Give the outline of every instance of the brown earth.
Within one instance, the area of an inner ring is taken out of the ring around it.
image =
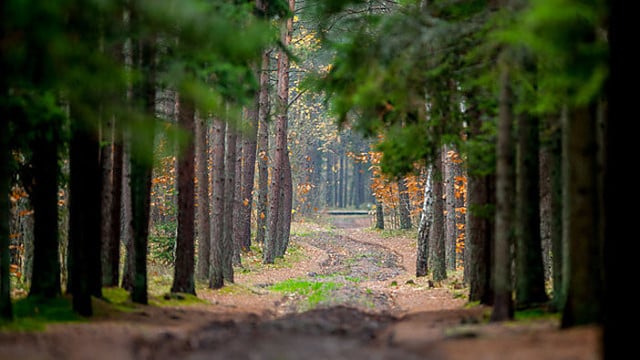
[[[293,265],[259,267],[260,271],[252,271],[252,263],[259,262],[248,254],[245,258],[245,271],[236,272],[236,283],[220,291],[200,289],[198,294],[207,304],[173,307],[142,306],[136,311],[100,317],[89,322],[50,325],[45,332],[22,333],[0,333],[0,359],[227,359],[476,359],[599,359],[600,330],[594,326],[559,331],[557,320],[549,318],[496,324],[486,323],[486,317],[490,309],[482,307],[465,307],[466,290],[457,276],[437,285],[428,279],[415,277],[415,240],[409,237],[389,237],[370,229],[370,220],[365,217],[332,217],[333,229],[311,223],[295,223],[292,239],[298,255],[289,255]],[[272,291],[268,287],[288,279],[298,279],[337,285],[314,306],[305,296]]]

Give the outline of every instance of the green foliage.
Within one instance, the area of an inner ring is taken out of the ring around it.
[[[175,262],[176,233],[177,231],[177,222],[173,221],[169,221],[157,224],[156,224],[155,229],[149,237],[149,255],[152,260],[166,266],[173,266]]]

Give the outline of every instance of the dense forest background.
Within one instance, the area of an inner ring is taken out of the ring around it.
[[[623,174],[615,160],[625,156],[621,115],[630,102],[617,90],[623,76],[620,5],[599,0],[305,1],[301,0],[211,1],[18,1],[0,1],[0,91],[0,194],[0,247],[0,313],[5,320],[12,317],[12,297],[52,298],[71,293],[75,312],[92,315],[91,296],[100,297],[103,286],[126,287],[134,303],[148,303],[148,266],[163,266],[174,270],[171,292],[195,294],[197,281],[216,289],[232,281],[245,253],[259,250],[267,264],[287,254],[292,216],[301,218],[337,208],[369,210],[376,227],[414,229],[418,240],[416,274],[442,280],[450,270],[464,269],[470,301],[493,306],[492,321],[512,319],[514,309],[545,306],[562,314],[562,327],[605,322],[605,340],[613,338],[610,285],[624,262],[613,261],[614,231],[622,221],[611,202],[621,194]]]

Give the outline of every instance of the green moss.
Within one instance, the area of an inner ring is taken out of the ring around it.
[[[531,308],[533,309],[519,310],[515,311],[514,316],[514,320],[519,321],[524,321],[543,320],[552,319],[556,320],[559,319],[561,314],[556,312],[550,312],[545,309],[541,308]]]
[[[5,331],[41,331],[45,329],[47,324],[51,323],[70,322],[77,322],[84,319],[73,311],[71,301],[69,297],[59,297],[51,299],[37,298],[27,297],[16,301],[13,305],[14,319],[12,322],[0,321],[0,330]]]

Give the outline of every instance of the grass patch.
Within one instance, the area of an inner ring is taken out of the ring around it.
[[[371,229],[376,232],[377,232],[380,237],[385,238],[398,238],[396,237],[412,238],[416,236],[417,230],[413,229],[385,229],[379,230]]]
[[[82,317],[73,311],[70,297],[59,297],[51,299],[35,298],[26,297],[22,299],[17,300],[13,305],[14,320],[11,322],[7,322],[0,320],[0,330],[17,331],[41,331],[45,329],[47,324],[51,323],[74,322],[84,321]]]
[[[533,309],[519,310],[515,311],[514,316],[514,320],[519,321],[549,320],[559,320],[561,315],[559,312],[550,312],[545,309],[541,308],[531,308]]]
[[[298,279],[289,279],[273,285],[269,287],[270,290],[289,294],[293,294],[305,297],[307,300],[307,306],[305,310],[311,309],[317,306],[319,303],[328,301],[330,298],[331,291],[341,287],[340,283],[332,282],[320,282]]]

